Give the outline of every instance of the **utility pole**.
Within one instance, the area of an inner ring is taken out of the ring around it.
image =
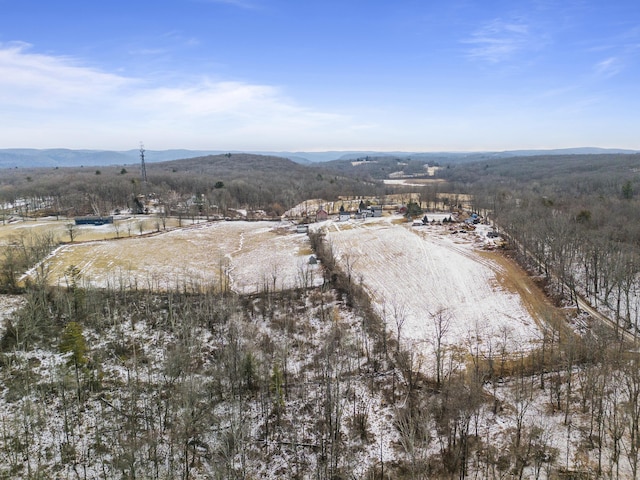
[[[141,181],[146,184],[147,180],[146,168],[145,164],[144,153],[145,152],[144,147],[142,141],[140,144],[140,150],[141,170]]]

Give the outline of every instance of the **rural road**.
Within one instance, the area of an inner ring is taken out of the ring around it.
[[[628,341],[635,345],[637,344],[637,336],[626,330],[618,324],[608,317],[600,312],[589,303],[582,297],[576,293],[577,302],[577,307],[588,313],[591,316],[605,325],[611,328],[615,332],[620,332],[624,340]],[[526,249],[524,249],[526,254],[535,261],[537,261],[534,255]],[[566,288],[570,288],[566,283],[565,284]],[[512,238],[510,241],[515,242]]]
[[[611,319],[600,312],[593,307],[585,300],[581,297],[577,295],[577,302],[578,308],[583,310],[593,317],[614,330],[620,332],[623,338],[628,341],[634,344],[637,342],[637,337],[630,332],[626,330],[618,325]]]

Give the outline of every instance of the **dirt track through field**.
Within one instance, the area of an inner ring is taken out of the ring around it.
[[[449,244],[448,247],[454,251],[486,266],[495,272],[496,279],[502,288],[519,296],[528,312],[541,329],[548,328],[549,324],[562,329],[565,325],[562,319],[566,313],[555,306],[541,288],[527,272],[511,258],[505,255],[504,251],[475,249],[470,250],[461,246]],[[444,246],[448,245],[442,238],[432,237],[432,241]]]
[[[496,277],[502,288],[519,295],[524,305],[529,313],[541,329],[547,328],[550,323],[556,326],[563,323],[558,321],[564,314],[559,308],[553,305],[551,301],[528,273],[512,259],[497,251],[478,251],[477,254],[489,260],[491,264],[497,265],[501,268],[496,269]]]

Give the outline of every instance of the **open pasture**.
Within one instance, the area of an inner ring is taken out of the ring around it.
[[[141,215],[137,216],[116,216],[113,224],[107,224],[99,226],[91,225],[75,225],[73,218],[56,217],[7,221],[0,225],[0,246],[19,241],[20,237],[34,235],[52,235],[54,242],[70,242],[69,224],[73,226],[74,241],[85,241],[106,240],[118,238],[138,236],[162,229],[178,227],[179,220],[174,217],[168,217],[164,219],[164,225],[161,218],[151,215]],[[193,224],[192,220],[181,219],[182,226]]]
[[[309,285],[322,280],[316,265],[309,265],[310,249],[308,239],[305,235],[296,234],[289,228],[282,224],[270,222],[250,222],[239,221],[196,224],[189,227],[152,235],[64,245],[58,248],[45,262],[49,283],[56,285],[67,285],[69,266],[74,266],[78,269],[82,283],[98,287],[133,287],[158,289],[211,286],[230,289],[243,293],[257,293],[265,288],[278,289]]]

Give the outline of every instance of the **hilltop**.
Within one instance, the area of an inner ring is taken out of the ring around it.
[[[318,152],[256,151],[246,152],[235,150],[191,150],[187,149],[149,150],[145,151],[145,162],[151,163],[214,155],[250,153],[255,155],[272,156],[286,158],[300,164],[321,163],[336,160],[353,160],[364,157],[391,157],[412,158],[430,162],[446,162],[455,163],[500,158],[506,158],[519,156],[550,155],[618,154],[637,153],[633,150],[592,148],[591,147],[545,150],[530,150],[463,152],[418,152],[398,151],[392,152],[370,151],[330,151]],[[0,149],[0,168],[65,167],[125,165],[138,162],[140,157],[139,149],[120,151],[108,150],[74,149],[59,148],[51,149],[11,148],[13,149]]]

